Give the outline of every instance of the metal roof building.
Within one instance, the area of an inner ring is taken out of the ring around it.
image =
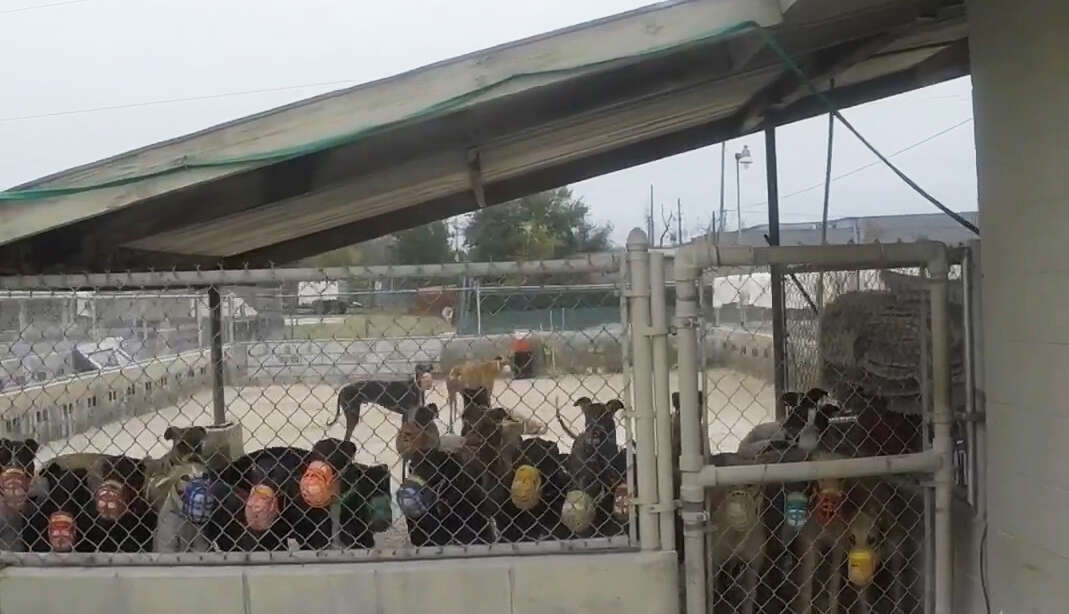
[[[448,60],[392,77],[313,98],[36,180],[0,194],[0,272],[89,271],[281,263],[564,184],[628,167],[828,111],[827,104],[798,77],[799,70],[821,89],[834,75],[837,87],[826,95],[838,107],[847,107],[967,74],[969,63],[963,0],[673,0]]]

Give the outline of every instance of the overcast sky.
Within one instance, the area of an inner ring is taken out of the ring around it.
[[[329,0],[0,0],[0,84],[0,186],[7,187],[56,171],[328,91],[387,76],[464,53],[649,4],[641,0],[546,0],[524,3],[495,0],[395,0],[379,3]],[[931,139],[893,158],[896,164],[953,210],[975,210],[977,205],[970,80],[965,78],[845,111],[846,117],[886,155]],[[719,206],[720,145],[574,184],[573,189],[590,204],[597,220],[613,222],[615,241],[622,242],[631,226],[642,225],[652,183],[657,207],[682,199],[686,233],[708,225],[711,213]],[[778,136],[782,220],[789,221],[820,220],[828,118],[821,117],[780,128]],[[880,164],[832,182],[830,209],[831,217],[931,211],[935,210]],[[733,154],[747,144],[755,162],[741,174],[742,224],[751,225],[767,221],[763,136],[759,134],[727,143],[728,166],[725,198],[732,213],[736,200]],[[836,126],[833,177],[872,163],[875,158],[841,126]],[[727,226],[737,224],[733,212]]]

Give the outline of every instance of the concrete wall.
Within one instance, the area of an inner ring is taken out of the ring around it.
[[[439,614],[542,614],[546,612],[636,614],[679,612],[677,567],[675,553],[639,553],[585,554],[369,563],[233,567],[112,568],[77,569],[9,568],[0,571],[0,612],[7,614],[69,614],[73,612],[146,613],[280,614],[374,612],[378,614],[405,614],[428,612]]]
[[[993,612],[1020,613],[1065,612],[1069,605],[1069,524],[1064,515],[1069,506],[1069,465],[1065,461],[1069,431],[1069,398],[1064,387],[1069,360],[1069,264],[1069,196],[1065,180],[1069,154],[1069,3],[1046,0],[974,0],[968,5],[982,239],[984,332],[987,383],[988,481],[989,575]],[[983,602],[976,597],[977,571],[974,556],[969,568],[958,568],[960,587],[958,612],[984,612]]]

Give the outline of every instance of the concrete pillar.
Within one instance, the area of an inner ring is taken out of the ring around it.
[[[1069,160],[1069,3],[1046,0],[973,0],[968,6],[982,242],[987,431],[988,576],[993,612],[1064,612],[1069,602],[1069,472],[1069,397],[1065,384],[1069,368],[1069,200],[1066,182]],[[962,552],[958,612],[984,612],[984,604],[977,594],[976,555]],[[978,548],[978,541],[958,542],[964,548]]]

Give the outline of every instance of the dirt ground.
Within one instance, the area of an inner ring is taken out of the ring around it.
[[[245,452],[272,446],[292,446],[308,448],[324,437],[343,437],[344,417],[332,426],[327,426],[336,411],[336,389],[326,385],[270,385],[226,388],[227,417],[242,423]],[[146,415],[112,423],[44,446],[37,457],[43,462],[55,455],[78,452],[97,452],[157,457],[167,452],[169,445],[161,436],[167,427],[210,423],[212,419],[212,392],[206,389],[173,406]],[[547,438],[558,442],[562,451],[569,451],[572,442],[557,422],[554,408],[559,405],[561,416],[575,432],[582,426],[581,414],[571,401],[583,395],[602,401],[625,397],[625,382],[621,373],[505,381],[499,380],[494,394],[499,405],[523,415],[533,415],[548,426]],[[713,369],[706,373],[709,442],[712,451],[734,451],[740,439],[753,425],[773,419],[773,390],[768,382],[725,369]],[[365,407],[353,437],[359,446],[355,461],[366,464],[387,464],[391,469],[394,489],[401,482],[401,465],[392,444],[400,425],[400,415],[375,406]],[[449,413],[444,381],[437,381],[429,399],[440,407],[439,430],[449,432]],[[383,536],[382,547],[400,547],[405,540],[403,522],[399,520],[392,531]],[[676,372],[670,373],[671,387],[676,388]],[[621,426],[619,436],[622,442],[625,434]],[[454,425],[459,431],[459,417]]]

